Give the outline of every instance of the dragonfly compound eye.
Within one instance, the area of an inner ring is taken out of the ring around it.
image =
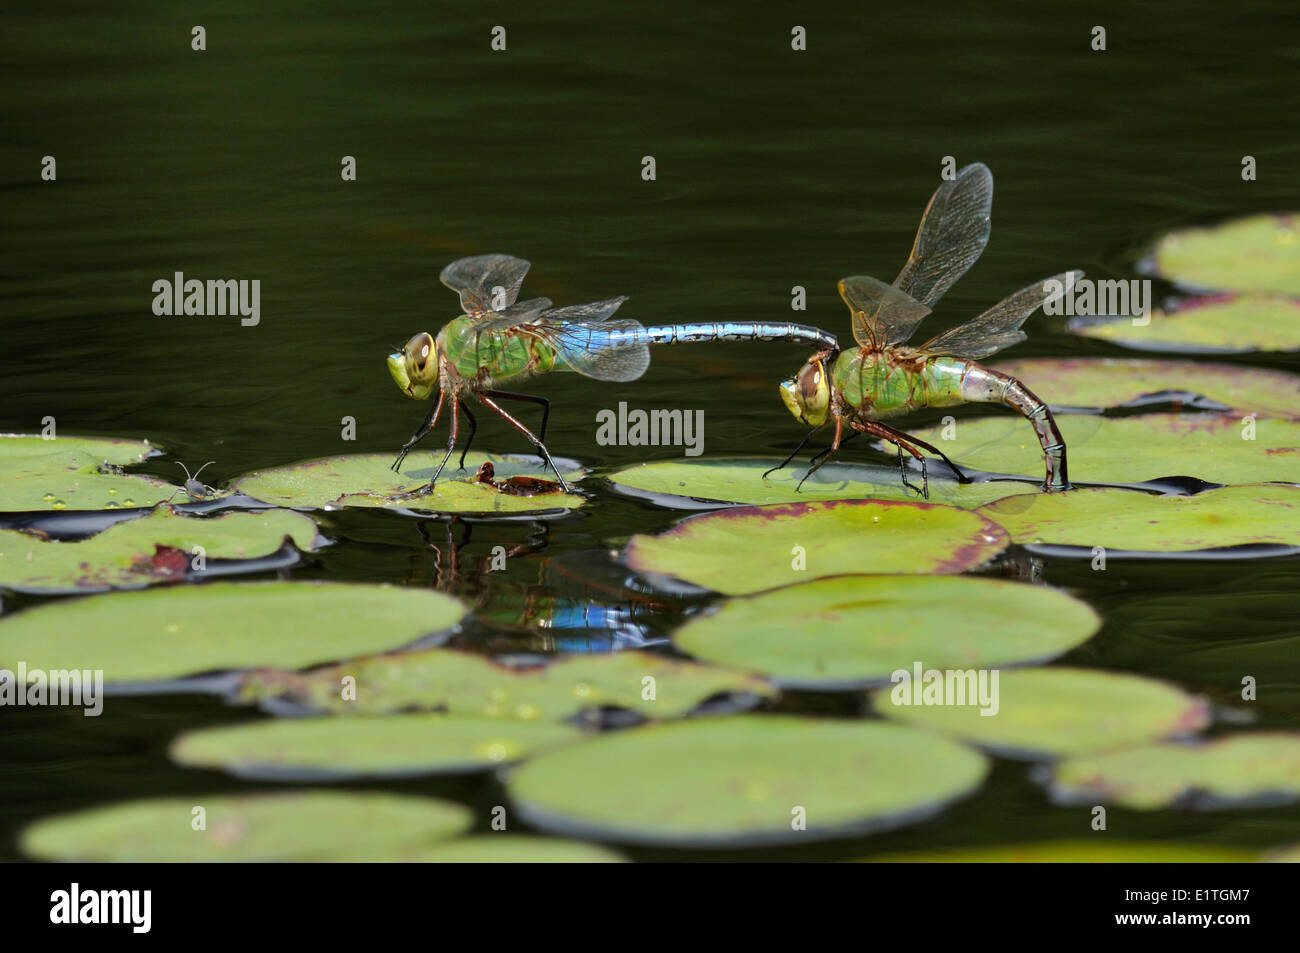
[[[388,362],[390,373],[401,390],[414,399],[425,399],[432,393],[438,377],[437,346],[432,336],[426,332],[421,332],[410,339],[400,352],[389,355]]]
[[[821,360],[813,359],[808,362],[800,372],[797,382],[800,403],[803,409],[803,417],[811,426],[819,426],[825,422],[829,405],[829,385],[824,364]]]

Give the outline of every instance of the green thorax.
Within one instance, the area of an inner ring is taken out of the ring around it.
[[[871,418],[890,416],[923,407],[943,407],[965,402],[961,393],[962,378],[971,363],[963,359],[946,357],[926,357],[901,349],[879,352],[861,348],[841,353],[833,366],[832,381],[846,403]]]
[[[545,372],[562,367],[562,362],[552,347],[520,328],[480,332],[476,328],[476,319],[463,314],[445,326],[439,334],[437,345],[439,350],[462,377],[473,379],[483,374],[496,382]]]

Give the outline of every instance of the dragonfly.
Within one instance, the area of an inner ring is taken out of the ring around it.
[[[636,320],[613,317],[627,296],[556,308],[548,298],[517,299],[531,263],[502,253],[461,258],[442,269],[439,280],[458,295],[463,312],[434,335],[418,332],[387,358],[388,370],[402,392],[415,400],[429,400],[436,392],[437,401],[413,436],[401,447],[391,469],[398,472],[405,457],[436,425],[446,404],[450,418],[448,448],[428,485],[403,496],[418,496],[432,491],[458,443],[460,412],[465,414],[471,429],[460,459],[461,469],[478,423],[470,408],[471,399],[497,415],[530,441],[555,476],[563,493],[572,491],[543,443],[551,405],[544,397],[503,390],[499,386],[551,371],[572,371],[602,382],[629,382],[641,377],[649,366],[651,345],[746,340],[799,342],[819,352],[838,349],[836,337],[822,329],[780,321],[706,322],[645,326]],[[509,401],[542,406],[540,434],[535,434],[501,405]]]
[[[794,452],[768,474],[786,466],[818,431],[831,424],[835,432],[830,446],[814,456],[799,486],[854,436],[867,433],[896,446],[903,483],[928,500],[928,475],[923,450],[942,458],[962,482],[971,482],[939,449],[881,421],[915,410],[976,402],[1004,403],[1027,418],[1039,439],[1045,462],[1044,492],[1070,490],[1065,443],[1048,406],[1018,379],[981,365],[978,361],[1027,338],[1020,326],[1038,308],[1063,296],[1084,273],[1069,271],[1021,289],[979,315],[914,347],[905,344],[941,297],[978,259],[989,241],[993,175],[983,163],[973,163],[939,186],[925,209],[908,261],[891,285],[868,275],[840,279],[838,291],[851,313],[855,347],[841,352],[830,349],[813,354],[794,377],[780,384],[781,399],[796,419],[812,428]],[[904,451],[920,463],[923,484],[919,488],[907,480]]]

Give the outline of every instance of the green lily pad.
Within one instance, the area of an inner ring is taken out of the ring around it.
[[[1153,253],[1156,273],[1182,285],[1206,289],[1245,291],[1267,291],[1300,296],[1300,233],[1291,214],[1263,214],[1238,219],[1208,227],[1175,231],[1160,239]]]
[[[746,594],[821,577],[851,573],[958,573],[983,563],[1002,552],[1008,544],[1007,533],[996,524],[967,511],[935,504],[876,501],[824,501],[736,508],[690,517],[660,536],[636,535],[629,540],[623,557],[632,568],[671,577],[726,594]]]
[[[1279,848],[1271,851],[1261,858],[1264,862],[1281,863],[1300,863],[1300,844],[1295,844],[1287,847]]]
[[[468,454],[464,471],[457,470],[458,454],[450,461],[431,494],[401,500],[400,495],[426,486],[446,451],[433,454],[413,453],[404,462],[401,474],[392,472],[393,454],[350,455],[307,461],[296,465],[255,472],[240,478],[232,488],[265,503],[300,508],[385,507],[424,511],[470,513],[523,513],[582,506],[584,497],[560,492],[553,473],[535,456]],[[492,462],[498,483],[518,476],[543,480],[556,489],[529,495],[518,495],[474,480],[481,463]],[[556,457],[556,464],[569,482],[580,480],[585,473],[576,462]]]
[[[171,744],[170,758],[185,766],[219,769],[244,778],[290,781],[350,779],[364,777],[398,777],[429,774],[461,774],[487,770],[581,738],[581,732],[571,726],[541,722],[522,722],[438,714],[408,714],[375,717],[278,719],[185,733]]]
[[[987,761],[976,752],[933,735],[882,722],[758,715],[743,715],[657,724],[611,733],[531,759],[508,777],[508,792],[520,815],[533,825],[558,833],[627,842],[682,845],[798,843],[895,826],[923,819],[978,788],[987,774]]]
[[[1161,841],[1116,840],[1106,834],[1091,840],[1073,839],[998,846],[985,846],[888,854],[864,858],[863,862],[892,863],[1214,863],[1246,863],[1259,859],[1258,853],[1237,847],[1191,844],[1178,844]]]
[[[672,635],[678,649],[702,660],[761,673],[782,688],[817,690],[855,689],[887,681],[899,669],[911,670],[914,659],[936,668],[992,667],[1046,660],[1084,643],[1100,626],[1100,619],[1087,604],[1051,588],[972,576],[835,576],[727,601],[707,614],[691,619]]]
[[[1067,756],[1119,748],[1198,731],[1210,721],[1208,703],[1166,683],[1128,674],[1091,670],[1052,667],[1013,670],[987,674],[992,704],[985,706],[983,697],[963,704],[944,697],[945,680],[909,679],[873,693],[872,706],[881,715],[918,727],[954,736],[1007,755],[1017,757]],[[937,701],[919,701],[925,688],[933,688]],[[926,671],[937,668],[923,659]],[[970,687],[961,687],[970,699]],[[960,688],[953,679],[954,693]]]
[[[1185,552],[1254,544],[1300,547],[1300,486],[1257,484],[1212,489],[1195,495],[1156,495],[1124,489],[1088,488],[1062,494],[1042,494],[1031,497],[1018,496],[983,506],[977,511],[1003,526],[1017,543],[1104,548],[1108,550],[1138,552]]]
[[[23,592],[48,593],[103,591],[112,588],[138,588],[161,582],[172,582],[203,573],[195,561],[201,549],[205,567],[207,560],[250,560],[275,554],[288,538],[302,551],[312,551],[320,540],[313,520],[301,514],[280,510],[257,513],[231,512],[208,518],[184,517],[165,505],[149,515],[110,526],[95,536],[76,542],[51,541],[31,533],[0,529],[0,587]]]
[[[271,582],[267,583],[221,583],[117,593],[42,605],[0,618],[0,666],[14,671],[16,662],[25,661],[27,670],[102,670],[105,683],[163,680],[212,671],[266,666],[303,667],[360,654],[399,647],[457,623],[466,611],[459,602],[441,593],[413,588],[309,582]]]
[[[1069,803],[1114,804],[1138,810],[1154,810],[1171,807],[1206,809],[1261,806],[1293,802],[1300,798],[1300,733],[1255,733],[1224,737],[1198,744],[1164,743],[1071,759],[1056,765],[1049,781],[1053,798]]]
[[[598,845],[578,841],[546,837],[499,833],[466,837],[426,846],[396,850],[389,856],[368,858],[371,862],[382,861],[417,863],[618,863],[627,861],[622,855]]]
[[[916,491],[903,486],[897,466],[834,463],[823,466],[796,493],[796,487],[808,466],[793,464],[765,479],[761,475],[779,461],[746,459],[728,459],[705,461],[663,461],[635,465],[615,472],[608,477],[615,488],[641,495],[650,495],[663,505],[673,505],[673,499],[727,503],[760,504],[851,499],[882,499],[912,502],[919,499]],[[1019,492],[1035,492],[1032,486],[1003,481],[964,484],[937,475],[937,467],[928,478],[929,502],[969,508]],[[919,474],[908,478],[919,484]]]
[[[445,649],[432,649],[355,660],[305,673],[286,671],[257,671],[246,676],[242,694],[245,699],[284,698],[311,709],[341,714],[378,714],[414,710],[443,710],[462,715],[535,721],[540,719],[561,720],[595,708],[608,707],[633,710],[647,718],[671,718],[685,715],[713,696],[725,693],[765,696],[775,694],[768,684],[750,675],[635,651],[571,656],[539,668],[521,670],[502,667],[479,655]],[[355,700],[344,700],[341,688],[347,678],[355,679]]]
[[[136,463],[157,451],[146,442],[96,438],[61,438],[45,440],[37,436],[0,434],[0,512],[125,509],[151,506],[177,495],[185,501],[184,489],[151,477],[121,473],[116,468]]]
[[[135,801],[39,820],[20,834],[19,847],[28,856],[49,860],[104,862],[172,862],[365,860],[416,843],[433,843],[460,835],[473,823],[468,808],[441,800],[387,794],[319,791],[315,792],[172,798]],[[201,816],[206,828],[193,829]],[[195,807],[203,807],[205,815],[195,815]]]
[[[1125,360],[1106,358],[1080,358],[1072,359],[1034,359],[1001,363],[996,369],[1021,380],[1043,400],[1052,405],[1085,408],[1110,408],[1140,404],[1145,396],[1174,391],[1197,395],[1227,408],[1264,416],[1300,416],[1300,375],[1283,372],[1221,364],[1186,361]],[[1300,323],[1300,310],[1295,318]]]
[[[1135,326],[1130,318],[1115,320],[1073,319],[1065,325],[1071,333],[1107,341],[1132,349],[1159,352],[1207,353],[1247,353],[1255,351],[1293,351],[1300,348],[1300,334],[1295,330],[1300,316],[1300,302],[1285,298],[1256,295],[1233,295],[1185,300],[1173,311],[1153,310],[1148,324]]]
[[[1174,476],[1194,477],[1210,483],[1229,484],[1269,482],[1300,482],[1300,421],[1199,413],[1195,414],[1154,414],[1117,418],[1083,415],[1058,415],[1056,419],[1068,447],[1069,475],[1074,482],[1115,484],[1146,482]],[[950,454],[956,463],[987,471],[1043,477],[1044,467],[1041,448],[1029,424],[1021,417],[1011,415],[960,420]],[[938,440],[938,429],[916,431],[921,439]],[[1252,430],[1256,439],[1244,439]]]

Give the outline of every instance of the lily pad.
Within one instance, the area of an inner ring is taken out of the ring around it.
[[[1167,477],[1194,477],[1210,483],[1227,484],[1270,482],[1300,482],[1300,421],[1199,413],[1195,414],[1154,414],[1117,418],[1088,415],[1058,415],[1056,419],[1068,447],[1069,475],[1074,482],[1115,484],[1147,482]],[[1044,468],[1041,448],[1029,424],[1018,415],[965,419],[958,423],[950,454],[957,463],[988,471],[1042,477]],[[938,429],[916,431],[921,439],[938,440]]]
[[[742,715],[649,725],[611,733],[534,758],[510,774],[507,792],[526,821],[551,832],[626,842],[681,845],[741,845],[783,842],[803,843],[919,821],[979,787],[988,771],[987,761],[976,752],[933,735],[882,722],[782,716]]]
[[[482,656],[440,648],[360,659],[305,673],[282,671],[252,672],[246,677],[242,694],[246,698],[281,698],[310,709],[342,714],[377,714],[415,710],[443,710],[462,715],[530,721],[564,719],[596,708],[611,707],[635,711],[647,718],[672,718],[687,714],[709,698],[725,693],[765,696],[775,693],[768,684],[750,675],[631,650],[601,655],[571,656],[542,667],[522,670],[501,667]],[[355,700],[344,700],[341,687],[348,678],[355,687]]]
[[[1241,413],[1253,413],[1264,416],[1300,416],[1300,375],[1277,371],[1204,362],[1098,358],[1036,359],[1001,363],[997,369],[1021,380],[1043,400],[1055,407],[1106,408],[1140,406],[1157,402],[1166,403],[1198,397],[1217,405],[1218,409],[1235,408]],[[1294,317],[1300,323],[1300,309]]]
[[[541,722],[521,722],[438,714],[410,714],[374,717],[277,719],[191,732],[180,736],[169,749],[172,760],[187,766],[219,769],[240,777],[278,781],[337,780],[370,777],[401,777],[430,774],[461,774],[487,770],[581,738],[581,731],[571,726]]]
[[[1148,324],[1134,325],[1131,319],[1107,320],[1075,318],[1066,323],[1067,330],[1078,335],[1108,341],[1131,349],[1160,352],[1203,353],[1247,353],[1257,351],[1293,351],[1300,348],[1300,334],[1296,330],[1300,315],[1300,302],[1285,298],[1256,295],[1233,295],[1185,300],[1173,311],[1153,310]]]
[[[14,671],[16,662],[25,661],[27,670],[102,670],[105,683],[120,683],[169,679],[206,672],[267,666],[303,667],[364,653],[399,647],[457,623],[466,611],[458,601],[435,591],[384,586],[305,582],[217,583],[111,594],[39,606],[0,618],[0,666]]]
[[[1212,489],[1195,495],[1155,495],[1123,489],[1105,488],[1080,489],[1069,493],[1010,498],[983,506],[978,511],[1010,531],[1013,542],[1029,545],[1078,546],[1120,552],[1186,552],[1255,544],[1300,547],[1300,486],[1257,484]]]
[[[669,531],[656,536],[634,535],[625,549],[624,560],[635,569],[683,580],[693,585],[728,594],[746,594],[821,577],[851,573],[959,573],[987,561],[1007,548],[1008,536],[1000,526],[970,512],[936,504],[877,501],[824,501],[735,508],[688,518]]]
[[[1224,737],[1197,744],[1158,744],[1067,760],[1056,766],[1049,780],[1053,798],[1069,803],[1114,804],[1138,810],[1153,810],[1171,807],[1202,809],[1267,806],[1300,800],[1300,733],[1257,733]]]
[[[892,863],[1215,863],[1245,863],[1260,859],[1256,852],[1237,847],[1193,844],[1178,844],[1161,841],[1116,840],[1109,836],[1103,835],[1091,840],[1056,840],[1022,844],[973,847],[888,854],[864,858],[863,862]]]
[[[178,494],[185,500],[184,489],[151,477],[120,472],[120,467],[140,462],[157,451],[147,443],[114,439],[69,437],[46,440],[38,436],[9,434],[0,436],[0,512],[124,509],[153,506]]]
[[[416,843],[433,843],[463,834],[472,824],[472,813],[461,805],[434,799],[386,794],[317,791],[313,792],[172,798],[134,801],[41,820],[23,830],[18,844],[25,855],[48,860],[104,862],[173,862],[365,860]],[[204,829],[195,830],[201,807]]]
[[[39,593],[90,592],[118,588],[136,588],[203,575],[207,560],[251,560],[275,554],[288,539],[302,551],[312,551],[320,540],[314,522],[304,515],[281,510],[258,513],[231,512],[208,518],[185,517],[165,506],[146,516],[116,524],[85,540],[74,542],[49,541],[37,535],[13,530],[0,530],[0,588]],[[203,563],[194,561],[201,550]]]
[[[256,472],[240,478],[232,488],[265,503],[296,508],[387,507],[423,511],[467,513],[523,513],[581,506],[585,501],[582,496],[561,493],[552,473],[536,456],[468,454],[464,471],[457,470],[458,455],[453,457],[431,494],[401,498],[427,484],[446,451],[434,454],[412,453],[405,461],[400,475],[392,471],[393,454],[349,455],[308,461],[299,464]],[[484,462],[493,464],[496,481],[503,482],[517,476],[543,480],[555,489],[529,494],[510,492],[476,480],[475,475]],[[581,480],[585,472],[574,461],[554,458],[567,481]]]
[[[992,667],[1046,660],[1084,643],[1100,626],[1100,618],[1084,603],[1055,589],[999,580],[957,576],[841,576],[812,581],[726,602],[707,614],[691,619],[672,635],[677,648],[704,661],[760,672],[782,688],[817,690],[855,689],[887,681],[897,669],[910,670],[917,658],[934,668]]]
[[[595,844],[557,838],[499,833],[467,837],[415,848],[395,850],[390,856],[368,858],[371,862],[382,861],[417,863],[618,863],[627,861],[622,855]]]
[[[971,698],[974,680],[961,687],[959,679],[909,678],[872,694],[872,707],[881,715],[918,727],[954,736],[1013,757],[1065,756],[1115,749],[1197,731],[1209,723],[1208,703],[1168,684],[1139,676],[1093,670],[1047,667],[987,673],[992,704],[985,706],[983,698]],[[924,689],[934,690],[937,701],[925,701]],[[945,683],[953,686],[954,694],[946,698]],[[925,660],[926,672],[937,667]],[[967,702],[962,705],[960,692],[966,692]]]
[[[687,505],[697,501],[756,504],[851,499],[881,499],[911,502],[919,499],[916,491],[903,485],[897,466],[838,463],[827,464],[811,476],[799,492],[795,490],[808,466],[794,464],[765,478],[761,475],[779,461],[746,459],[727,459],[704,461],[663,461],[635,465],[615,472],[607,477],[615,488],[639,496],[647,496],[664,505],[673,506],[675,500]],[[942,461],[928,474],[929,502],[972,508],[1017,492],[1035,492],[1033,487],[1006,481],[963,484],[938,474]]]
[[[1263,214],[1238,219],[1208,227],[1175,231],[1161,238],[1153,251],[1156,273],[1182,285],[1206,289],[1246,291],[1268,291],[1300,296],[1300,236],[1293,214]]]

